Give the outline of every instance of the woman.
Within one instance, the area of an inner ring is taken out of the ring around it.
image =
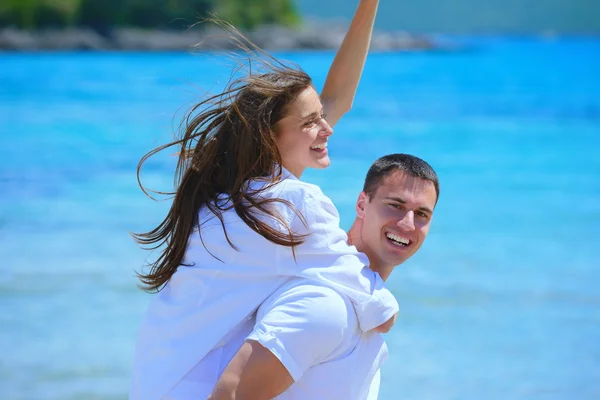
[[[362,331],[371,330],[392,319],[399,307],[377,274],[367,268],[368,258],[346,243],[346,234],[340,229],[338,211],[319,188],[298,180],[306,168],[325,168],[330,164],[326,143],[333,132],[331,128],[351,106],[367,54],[378,0],[361,0],[351,26],[330,70],[320,98],[308,75],[298,68],[291,68],[272,59],[262,64],[263,69],[233,81],[222,94],[210,98],[197,105],[185,121],[182,138],[152,151],[143,158],[138,169],[149,156],[172,146],[178,147],[177,188],[171,209],[163,222],[151,232],[135,235],[140,244],[163,248],[148,274],[139,276],[148,291],[160,291],[154,297],[142,324],[135,354],[131,398],[144,400],[172,398],[172,388],[179,388],[177,398],[193,398],[180,393],[198,393],[197,387],[181,388],[182,378],[200,366],[207,355],[219,350],[267,297],[292,277],[299,276],[319,281],[345,294],[353,301]]]

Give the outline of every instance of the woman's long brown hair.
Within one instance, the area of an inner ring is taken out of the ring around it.
[[[260,196],[261,190],[249,191],[245,184],[248,180],[259,178],[275,183],[281,179],[281,157],[276,144],[276,125],[285,115],[288,107],[302,91],[312,85],[310,77],[298,67],[285,65],[254,46],[231,26],[224,26],[234,35],[240,48],[249,56],[247,60],[248,74],[237,78],[233,76],[222,93],[208,97],[192,108],[183,119],[176,140],[161,146],[144,155],[138,164],[137,173],[138,182],[143,191],[149,196],[148,190],[141,184],[140,172],[146,160],[165,149],[176,148],[179,154],[175,175],[175,192],[161,194],[174,195],[171,207],[166,217],[156,228],[144,233],[132,234],[136,241],[150,250],[160,250],[158,258],[149,264],[150,270],[147,274],[138,273],[143,289],[149,292],[160,291],[182,263],[190,235],[196,228],[200,237],[202,232],[199,212],[202,207],[207,207],[220,221],[227,241],[235,250],[235,244],[229,240],[221,213],[233,208],[239,217],[254,231],[273,243],[293,248],[304,241],[304,236],[296,235],[287,227],[287,232],[281,232],[264,222],[266,215],[287,226],[279,214],[275,213],[268,207],[269,203],[280,202],[292,207],[290,203],[280,199],[265,199]],[[215,201],[220,194],[225,194],[230,202]]]

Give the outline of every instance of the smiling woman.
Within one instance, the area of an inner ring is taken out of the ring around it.
[[[316,90],[311,86],[306,88],[290,106],[288,115],[279,122],[276,128],[279,133],[278,140],[278,148],[281,155],[283,166],[295,176],[300,177],[306,168],[326,168],[330,163],[327,147],[328,137],[332,135],[333,131],[326,120],[326,115]]]
[[[253,46],[231,26],[226,26],[248,55],[248,73],[231,81],[223,92],[198,103],[183,121],[180,138],[149,152],[138,164],[138,179],[144,162],[158,152],[175,146],[179,154],[173,203],[165,219],[151,231],[134,235],[139,244],[163,249],[148,271],[139,275],[147,291],[157,291],[143,322],[136,348],[131,399],[189,398],[175,393],[194,392],[192,398],[206,398],[216,382],[215,364],[204,365],[203,360],[222,347],[226,337],[256,312],[259,305],[291,277],[305,277],[335,289],[352,300],[362,331],[375,329],[393,317],[398,310],[398,304],[379,276],[368,267],[368,260],[346,241],[347,236],[339,226],[339,217],[334,205],[317,187],[298,180],[306,168],[326,168],[330,163],[326,145],[334,124],[350,109],[367,55],[377,4],[377,0],[362,0],[346,38],[331,67],[321,97],[317,94],[310,77],[298,67],[284,64]],[[199,376],[179,385],[190,371],[213,371]]]
[[[260,178],[275,183],[282,179],[283,168],[292,164],[297,174],[301,174],[309,163],[297,141],[310,136],[296,134],[308,130],[303,124],[299,126],[294,113],[298,107],[304,107],[305,94],[312,83],[310,77],[300,69],[263,61],[266,72],[244,76],[231,82],[223,93],[211,97],[195,106],[184,120],[181,139],[162,146],[145,155],[138,166],[138,178],[143,163],[154,154],[171,147],[179,147],[179,157],[176,174],[178,185],[172,207],[165,220],[155,230],[135,236],[142,245],[167,244],[166,250],[152,266],[150,273],[139,276],[149,290],[159,290],[165,285],[182,263],[189,236],[195,228],[201,233],[198,217],[201,208],[205,207],[216,216],[232,209],[251,229],[271,242],[286,246],[294,246],[302,243],[302,238],[293,236],[291,232],[274,229],[256,213],[255,208],[286,226],[290,225],[282,217],[266,209],[267,203],[282,202],[278,199],[264,199],[261,195],[269,186],[250,190],[243,190],[250,180]],[[287,142],[292,142],[292,147],[286,146],[285,158],[279,148],[280,136]],[[217,200],[224,195],[232,203],[223,205]],[[309,130],[315,137],[320,133],[318,128]],[[289,124],[279,124],[288,115]],[[306,152],[310,151],[310,147],[306,145]],[[224,233],[226,228],[221,220]],[[290,114],[288,108],[295,110]]]

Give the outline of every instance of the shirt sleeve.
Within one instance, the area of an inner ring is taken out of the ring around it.
[[[356,327],[356,318],[352,306],[343,299],[341,295],[330,288],[310,284],[297,286],[291,289],[278,291],[263,303],[257,313],[256,323],[253,331],[246,339],[258,342],[276,356],[288,371],[294,381],[298,381],[307,370],[313,366],[328,361],[337,354],[355,331]]]
[[[321,193],[308,191],[303,199],[302,204],[296,204],[301,215],[296,218],[293,229],[296,233],[307,234],[305,242],[293,249],[278,245],[278,269],[280,274],[310,279],[327,285],[347,296],[353,302],[359,321],[360,329],[365,332],[377,327],[391,318],[398,312],[399,307],[395,298],[387,288],[379,275],[368,267],[369,261],[366,255],[358,252],[355,247],[347,244],[347,235],[340,227],[339,215],[331,200]]]

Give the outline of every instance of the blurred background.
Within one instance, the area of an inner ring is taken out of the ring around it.
[[[329,145],[333,165],[324,171],[308,171],[302,179],[318,184],[339,208],[344,229],[350,226],[364,175],[373,160],[391,152],[408,152],[427,160],[439,173],[442,191],[429,236],[419,253],[395,271],[389,282],[401,305],[401,317],[386,338],[391,354],[384,366],[381,400],[600,400],[600,49],[600,3],[594,0],[453,0],[381,0],[373,46],[352,111],[339,123]],[[320,87],[358,0],[167,0],[2,0],[0,8],[0,398],[12,400],[127,399],[134,343],[139,323],[150,297],[136,287],[135,271],[141,269],[148,254],[137,248],[127,232],[148,230],[161,221],[170,203],[147,199],[137,185],[135,171],[141,155],[171,138],[182,112],[210,89],[217,90],[229,77],[229,61],[217,53],[190,52],[188,48],[212,32],[208,26],[187,27],[214,10],[279,57],[299,63]],[[141,176],[146,186],[167,190],[172,187],[173,158],[166,155],[150,163]]]

